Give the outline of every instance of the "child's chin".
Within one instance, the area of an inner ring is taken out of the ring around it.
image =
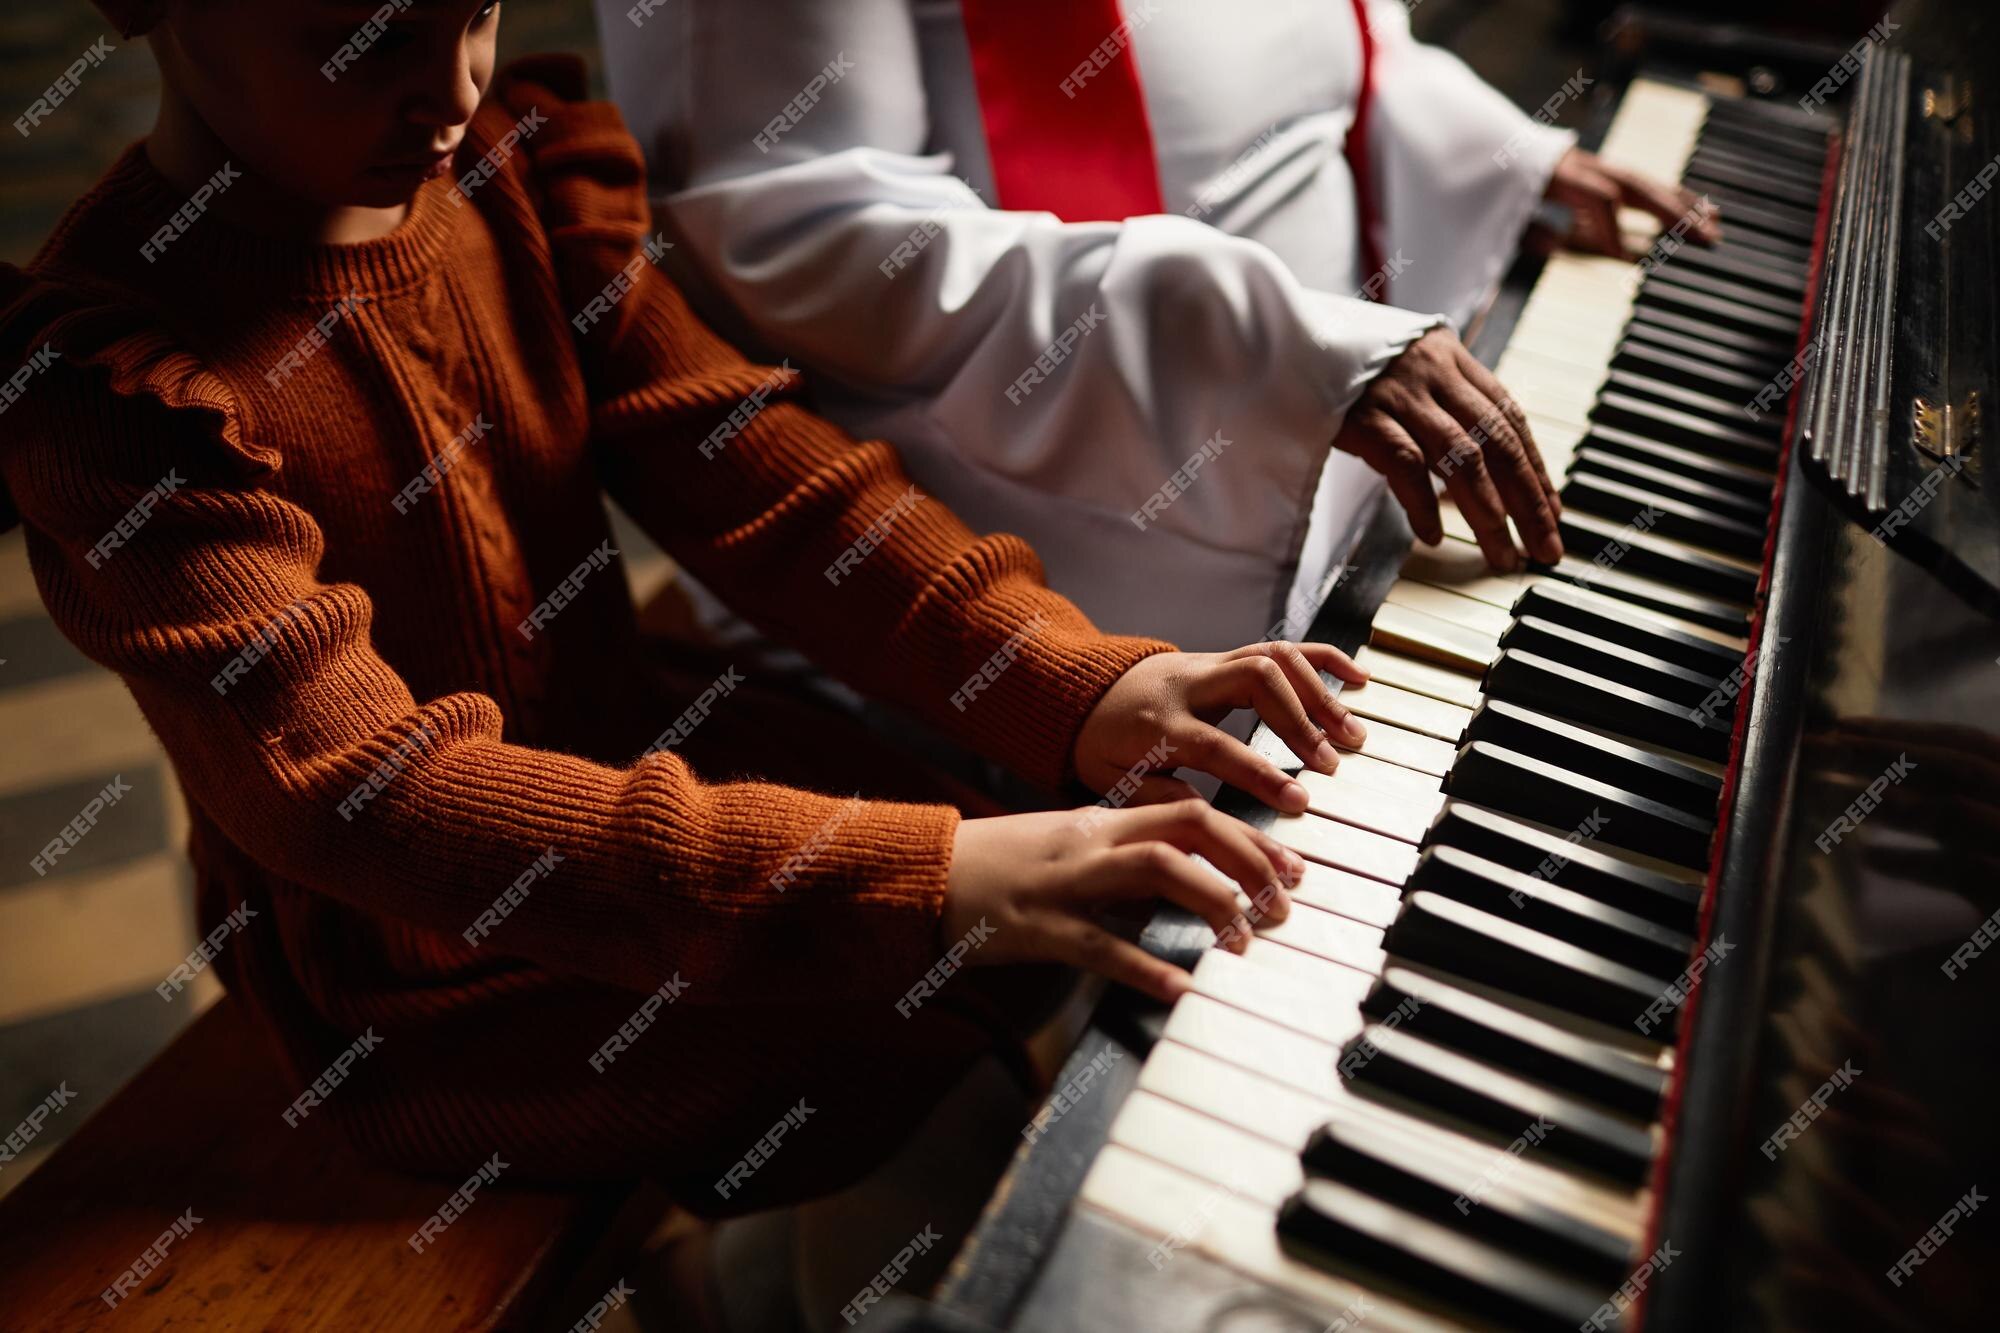
[[[350,207],[389,208],[410,203],[426,182],[423,174],[415,172],[400,174],[368,172],[356,179],[351,190],[342,192]]]

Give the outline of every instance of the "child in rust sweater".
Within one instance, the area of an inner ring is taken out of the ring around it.
[[[1003,970],[906,997],[944,955],[973,964],[1075,963],[1170,1000],[1188,980],[1095,922],[1102,907],[1159,895],[1227,930],[1245,892],[1281,918],[1298,860],[1188,795],[1174,764],[1212,772],[1286,809],[1304,808],[1299,784],[1211,724],[1232,708],[1253,705],[1317,769],[1360,734],[1316,672],[1361,675],[1330,646],[1277,644],[1206,656],[1100,633],[1042,582],[1034,555],[1016,538],[976,535],[909,483],[887,444],[854,441],[797,405],[795,376],[746,361],[702,326],[655,264],[638,152],[610,106],[583,101],[580,65],[546,57],[492,77],[498,5],[442,0],[371,21],[374,4],[101,0],[119,32],[149,38],[165,82],[157,125],[82,198],[26,269],[1,268],[0,525],[24,524],[36,579],[63,632],[130,685],[189,798],[203,928],[237,915],[218,967],[282,1042],[305,1115],[330,1115],[367,1152],[455,1176],[501,1149],[515,1180],[653,1174],[696,1210],[732,1213],[830,1190],[877,1163],[972,1060],[1005,1036]],[[1067,811],[964,820],[937,788],[864,755],[865,737],[768,698],[728,668],[670,695],[648,670],[602,500],[607,490],[676,560],[775,638],[1042,786],[1108,790],[1139,765],[1139,799],[1086,821]],[[809,1117],[750,1172],[745,1151],[804,1104]],[[307,1096],[335,1057],[364,1045],[337,1086]]]

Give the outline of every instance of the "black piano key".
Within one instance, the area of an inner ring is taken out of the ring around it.
[[[1751,418],[1742,408],[1749,397],[1732,400],[1704,390],[1652,376],[1634,368],[1613,366],[1602,388],[1653,401],[1767,438],[1774,446],[1780,441],[1782,422],[1769,418]],[[1761,384],[1750,390],[1752,396]]]
[[[1559,768],[1672,807],[1698,819],[1713,820],[1719,799],[1720,779],[1691,765],[1627,744],[1522,705],[1489,696],[1475,711],[1465,731],[1465,742],[1483,741],[1536,758]]]
[[[1803,297],[1801,293],[1776,294],[1751,285],[1740,283],[1718,274],[1689,266],[1669,265],[1655,270],[1647,284],[1649,290],[1655,283],[1673,285],[1776,316],[1781,327],[1796,331],[1803,317]]]
[[[1768,377],[1750,374],[1641,340],[1626,339],[1615,350],[1610,365],[1612,371],[1627,370],[1658,381],[1680,385],[1732,404],[1732,410],[1740,417],[1743,403],[1751,401],[1768,381]]]
[[[1406,1140],[1365,1123],[1336,1121],[1313,1132],[1300,1156],[1307,1171],[1359,1190],[1512,1252],[1569,1272],[1585,1274],[1608,1289],[1623,1280],[1633,1266],[1630,1249],[1615,1233],[1553,1208],[1503,1181],[1488,1187],[1476,1207],[1462,1193],[1467,1183],[1447,1165],[1409,1152]]]
[[[1566,509],[1557,519],[1562,543],[1579,558],[1595,559],[1600,555],[1618,567],[1693,591],[1747,606],[1753,602],[1759,573],[1678,540],[1637,529],[1635,524],[1621,523]]]
[[[1811,215],[1816,211],[1819,199],[1818,180],[1804,181],[1782,170],[1751,167],[1729,159],[1719,151],[1697,151],[1690,158],[1684,169],[1684,184],[1698,193],[1708,193],[1711,185],[1728,191],[1752,202],[1774,204]]]
[[[1687,246],[1676,252],[1671,261],[1675,266],[1715,275],[1752,287],[1802,300],[1809,284],[1806,267],[1768,254],[1739,247],[1707,246]]]
[[[1733,330],[1768,339],[1781,340],[1798,332],[1799,320],[1711,293],[1692,285],[1674,282],[1668,269],[1660,269],[1642,288],[1635,301],[1635,311],[1671,313],[1703,322],[1721,330]]]
[[[1391,955],[1618,1029],[1628,1029],[1665,991],[1668,983],[1502,917],[1434,893],[1416,890],[1407,895],[1383,942]]]
[[[1509,648],[1498,654],[1486,673],[1484,689],[1490,697],[1646,743],[1717,762],[1726,758],[1732,723],[1704,700],[1688,705],[1565,662],[1519,648]]]
[[[1759,431],[1751,430],[1747,416],[1743,427],[1729,425],[1661,404],[1640,399],[1611,389],[1602,392],[1591,410],[1591,422],[1632,431],[1643,436],[1715,456],[1723,460],[1770,470],[1776,466],[1779,445]]]
[[[1531,873],[1676,930],[1693,935],[1699,922],[1701,887],[1631,863],[1595,847],[1527,825],[1514,818],[1455,799],[1446,802],[1426,837],[1426,845],[1454,845],[1526,873]]]
[[[1506,918],[1644,973],[1677,976],[1695,950],[1693,937],[1623,911],[1588,896],[1450,846],[1434,846],[1424,850],[1408,882],[1411,888],[1431,891]]]
[[[1623,574],[1613,567],[1615,560],[1604,563],[1567,554],[1555,566],[1534,565],[1535,570],[1572,584],[1620,598],[1641,607],[1684,619],[1740,637],[1748,634],[1749,604],[1693,593],[1644,576]]]
[[[1742,668],[1743,654],[1733,648],[1641,616],[1632,616],[1618,600],[1565,584],[1544,582],[1528,588],[1517,598],[1511,611],[1516,618],[1535,617],[1568,625],[1602,639],[1608,640],[1713,676],[1724,677]]]
[[[1796,349],[1796,338],[1747,333],[1714,324],[1697,317],[1662,309],[1637,308],[1634,312],[1632,324],[1627,327],[1627,337],[1633,336],[1634,327],[1652,327],[1680,333],[1696,341],[1731,349],[1756,359],[1760,365],[1768,367],[1767,374],[1774,373],[1792,358]]]
[[[1769,492],[1752,497],[1682,472],[1664,468],[1584,444],[1572,456],[1571,476],[1581,473],[1616,480],[1681,501],[1754,527],[1760,534],[1765,529],[1771,510]]]
[[[1765,537],[1765,527],[1694,504],[1669,491],[1585,470],[1573,471],[1559,494],[1563,504],[1614,522],[1633,523],[1644,517],[1646,531],[1667,538],[1678,539],[1753,561],[1760,557]]]
[[[1697,151],[1711,147],[1746,157],[1785,163],[1791,169],[1822,173],[1826,149],[1825,142],[1775,140],[1738,127],[1712,123],[1699,134]]]
[[[1774,154],[1745,151],[1741,145],[1717,141],[1700,144],[1690,156],[1688,166],[1692,168],[1711,166],[1755,181],[1766,180],[1784,183],[1804,191],[1803,205],[1817,208],[1824,175],[1817,159],[1809,163]]]
[[[1483,739],[1463,745],[1445,782],[1449,796],[1565,830],[1585,831],[1600,842],[1689,867],[1706,867],[1715,821],[1633,793]]]
[[[1665,1070],[1631,1052],[1529,1016],[1516,1009],[1406,967],[1390,965],[1363,998],[1362,1011],[1372,1019],[1399,1024],[1431,1040],[1565,1092],[1645,1120],[1656,1119],[1668,1079]]]
[[[1792,354],[1788,351],[1774,358],[1768,348],[1738,345],[1735,341],[1708,337],[1691,330],[1690,324],[1674,324],[1665,322],[1660,311],[1647,314],[1636,313],[1624,330],[1619,346],[1643,346],[1664,348],[1681,356],[1736,372],[1763,385],[1784,365]],[[1754,397],[1754,393],[1746,396],[1746,402]]]
[[[1671,472],[1698,483],[1730,491],[1768,511],[1775,484],[1774,473],[1752,465],[1726,462],[1680,446],[1652,440],[1636,432],[1600,423],[1593,426],[1579,449],[1609,453],[1649,467]]]
[[[1677,703],[1700,706],[1722,685],[1719,677],[1643,651],[1629,643],[1604,639],[1574,626],[1531,615],[1516,618],[1497,642],[1501,648],[1516,648],[1550,658]]]
[[[1816,212],[1737,188],[1708,176],[1693,173],[1683,183],[1720,205],[1725,226],[1754,229],[1797,244],[1810,244],[1815,232]]]
[[[1481,1320],[1518,1328],[1568,1333],[1589,1321],[1605,1297],[1598,1285],[1578,1281],[1349,1187],[1323,1178],[1310,1179],[1278,1209],[1277,1230],[1282,1248],[1303,1262],[1350,1278],[1377,1275],[1405,1288],[1412,1298],[1455,1306]]]
[[[1644,1182],[1653,1154],[1653,1135],[1646,1125],[1513,1075],[1398,1028],[1370,1024],[1345,1049],[1369,1052],[1351,1080],[1357,1089],[1382,1090],[1485,1129],[1504,1142],[1531,1136],[1530,1152],[1555,1157],[1634,1187]],[[1479,1189],[1477,1179],[1465,1182],[1467,1191]]]

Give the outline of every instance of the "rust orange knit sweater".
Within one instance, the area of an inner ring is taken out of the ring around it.
[[[1044,584],[1030,549],[1006,535],[977,539],[937,501],[916,497],[887,444],[856,442],[795,404],[790,377],[748,362],[704,328],[640,249],[649,232],[640,155],[611,106],[582,102],[580,65],[544,57],[503,73],[461,150],[461,177],[525,116],[532,130],[469,195],[432,181],[393,235],[348,247],[313,247],[251,235],[210,212],[163,245],[141,250],[185,201],[135,145],[75,207],[27,270],[0,269],[0,346],[7,367],[36,366],[0,414],[0,523],[19,518],[45,602],[75,644],[125,679],[167,751],[190,801],[204,929],[245,905],[254,912],[217,963],[277,1031],[302,1090],[360,1036],[376,1041],[308,1113],[333,1115],[366,1147],[409,1166],[461,1173],[497,1150],[518,1177],[659,1173],[714,1210],[820,1189],[866,1165],[978,1047],[978,1033],[942,1005],[899,1018],[892,1002],[937,959],[939,909],[957,815],[950,807],[854,803],[771,785],[705,781],[670,750],[641,755],[693,702],[648,694],[623,570],[607,558],[607,490],[683,565],[764,629],[864,691],[896,701],[1031,779],[1059,784],[1082,719],[1114,678],[1163,643],[1104,636]],[[801,1100],[812,1109],[785,1152],[720,1205],[708,1183]],[[589,1059],[648,994],[679,980],[678,995],[608,1068]],[[1011,666],[962,711],[951,695],[1027,626]],[[525,874],[525,896],[476,944],[463,935]]]

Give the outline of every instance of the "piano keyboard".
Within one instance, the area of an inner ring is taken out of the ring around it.
[[[1271,832],[1313,862],[1287,921],[1262,927],[1241,956],[1209,949],[1168,1020],[1081,1191],[1084,1203],[1163,1243],[1156,1256],[1187,1247],[1326,1312],[1366,1297],[1370,1327],[1579,1327],[1644,1260],[1661,1102],[1674,1068],[1672,1019],[1642,1032],[1637,1021],[1691,959],[1780,450],[1781,410],[1754,419],[1744,408],[1792,357],[1801,326],[1825,135],[1781,113],[1644,80],[1631,85],[1603,144],[1604,157],[1686,185],[1719,203],[1726,238],[1711,250],[1692,242],[1651,266],[1577,255],[1552,258],[1530,296],[1496,373],[1525,409],[1552,475],[1564,476],[1561,563],[1517,576],[1489,573],[1466,523],[1446,505],[1445,540],[1413,551],[1373,622],[1367,685],[1342,693],[1370,734],[1330,777],[1303,771],[1310,811],[1272,819]],[[1620,220],[1635,251],[1653,245],[1658,225],[1630,209]]]

